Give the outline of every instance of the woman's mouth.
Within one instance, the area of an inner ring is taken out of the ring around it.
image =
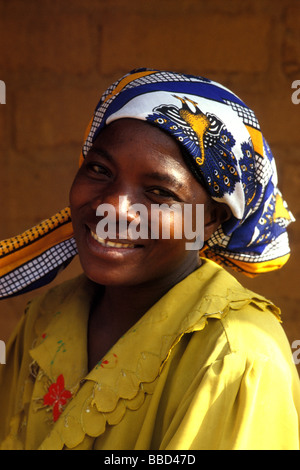
[[[105,247],[109,247],[117,249],[127,249],[138,248],[142,246],[137,244],[132,243],[118,242],[113,242],[107,239],[104,239],[100,237],[90,229],[91,237],[101,245]]]

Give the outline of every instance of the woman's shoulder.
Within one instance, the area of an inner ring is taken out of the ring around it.
[[[264,361],[267,360],[275,363],[292,364],[292,352],[279,315],[279,310],[270,302],[262,297],[256,298],[255,295],[247,302],[237,308],[233,305],[225,316],[221,318],[221,323],[231,352],[239,354],[249,358],[259,358]]]
[[[200,333],[202,345],[205,337],[210,345],[214,337],[217,346],[222,349],[224,355],[233,354],[246,358],[254,358],[285,363],[291,363],[292,359],[291,349],[282,324],[280,309],[272,302],[263,296],[244,287],[227,271],[217,266],[212,261],[204,264],[203,275],[206,280],[206,285],[199,296],[199,303],[207,325]]]
[[[26,312],[29,312],[33,305],[37,306],[46,310],[49,309],[65,301],[68,297],[77,293],[84,288],[84,289],[88,286],[90,282],[84,274],[80,274],[80,275],[62,282],[51,287],[47,290],[37,295],[30,300],[27,305]]]
[[[294,369],[291,347],[283,327],[280,309],[269,300],[262,296],[242,287],[236,286],[232,289],[228,289],[228,304],[219,317],[219,324],[211,325],[211,330],[218,330],[223,339],[223,342],[226,347],[226,354],[230,356],[242,359],[245,364],[255,363],[267,364],[265,363],[274,364],[274,369],[283,369],[285,374]]]
[[[76,299],[85,296],[89,296],[92,287],[90,281],[82,274],[65,281],[50,288],[46,291],[35,296],[27,303],[23,317],[22,316],[21,321],[26,326],[28,331],[28,324],[32,328],[41,323],[45,326],[50,322],[53,317],[53,313],[59,311],[63,305],[71,299],[76,302]]]

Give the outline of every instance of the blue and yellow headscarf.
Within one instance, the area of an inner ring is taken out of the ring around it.
[[[206,243],[200,255],[211,259],[222,265],[228,266],[251,276],[280,268],[288,260],[290,252],[286,227],[294,220],[277,186],[277,174],[273,155],[261,132],[259,124],[253,112],[233,93],[221,85],[205,78],[178,73],[145,69],[140,69],[129,73],[109,87],[100,100],[88,127],[80,159],[84,159],[102,128],[117,119],[126,118],[140,119],[153,124],[166,132],[180,143],[187,163],[195,176],[216,202],[225,203],[231,209],[232,217],[223,223]],[[69,207],[21,235],[0,242],[0,297],[7,297],[28,291],[50,282],[61,268],[65,267],[77,253],[72,227]]]

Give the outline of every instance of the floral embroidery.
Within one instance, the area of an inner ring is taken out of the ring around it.
[[[57,341],[58,347],[53,358],[50,363],[51,367],[54,364],[56,357],[59,352],[66,352],[65,344],[62,340],[58,340],[60,341]]]
[[[97,364],[101,365],[99,366],[103,368],[105,365],[109,364],[109,361],[107,360],[103,360],[101,363],[101,361]]]
[[[48,393],[44,395],[43,400],[44,405],[52,406],[53,421],[56,422],[63,410],[63,407],[72,396],[72,394],[70,391],[65,389],[64,378],[62,374],[57,377],[57,381],[51,384],[48,389]]]
[[[108,359],[104,359],[98,362],[95,368],[98,369],[99,367],[104,368],[104,367],[111,368],[115,367],[118,361],[118,357],[117,355],[113,353],[108,355],[109,361]]]

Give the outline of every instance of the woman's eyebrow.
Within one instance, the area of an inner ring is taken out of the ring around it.
[[[166,183],[177,189],[182,189],[184,186],[183,182],[182,182],[177,178],[171,174],[170,173],[150,172],[152,173],[147,173],[147,177],[151,179],[158,180],[159,182]]]
[[[113,162],[113,158],[111,154],[104,149],[97,147],[91,147],[91,149],[89,151],[90,154],[96,154],[102,157],[111,162]]]
[[[183,189],[185,185],[181,182],[179,178],[175,176],[170,173],[162,173],[154,171],[152,172],[147,172],[145,176],[150,179],[156,180],[162,183],[165,183],[171,186],[175,189]],[[89,151],[91,155],[92,153],[96,154],[110,162],[114,163],[114,160],[112,156],[109,152],[102,148],[98,147],[92,147]]]

